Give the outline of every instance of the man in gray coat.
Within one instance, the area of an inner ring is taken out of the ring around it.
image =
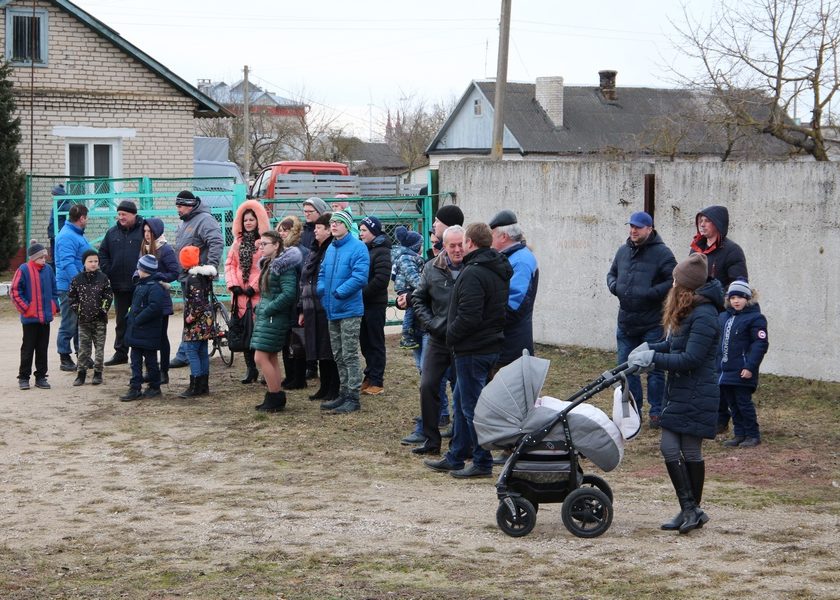
[[[182,221],[177,230],[174,246],[175,254],[179,255],[182,248],[192,246],[198,247],[200,252],[199,259],[201,265],[211,265],[218,271],[224,248],[224,242],[220,224],[210,211],[209,207],[202,205],[201,199],[188,190],[180,191],[175,202],[179,216]],[[189,363],[184,348],[180,345],[175,357],[170,363],[170,368],[186,367]],[[185,270],[179,277],[179,281],[183,282],[189,274]]]

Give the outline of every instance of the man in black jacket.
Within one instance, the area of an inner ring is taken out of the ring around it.
[[[728,208],[714,204],[697,213],[695,220],[697,232],[690,246],[690,254],[699,253],[704,254],[707,259],[709,277],[719,280],[723,289],[727,290],[731,282],[740,279],[748,282],[748,273],[745,255],[741,247],[732,240],[727,237],[729,220]],[[719,406],[717,433],[723,433],[727,431],[730,418],[728,403],[722,399]]]
[[[128,363],[128,346],[124,340],[127,314],[132,302],[134,284],[132,280],[140,254],[140,248],[143,238],[144,219],[138,215],[136,205],[128,200],[123,200],[117,207],[117,224],[107,230],[99,249],[100,268],[109,278],[114,295],[115,321],[116,328],[114,346],[115,352],[111,359],[105,362],[105,367]]]
[[[507,259],[491,247],[492,233],[488,225],[483,223],[472,223],[465,230],[463,269],[454,284],[447,318],[446,343],[453,350],[457,381],[454,396],[454,433],[450,449],[441,461],[426,460],[425,464],[433,470],[447,472],[457,478],[491,477],[492,473],[493,456],[478,444],[473,418],[478,398],[486,382],[489,371],[496,364],[504,341],[505,309],[508,300],[510,280],[514,272]],[[472,453],[472,464],[465,468],[465,460]]]
[[[672,273],[677,261],[673,254],[653,227],[652,217],[647,212],[634,212],[629,219],[629,237],[617,252],[607,276],[607,284],[611,293],[619,298],[619,308],[616,335],[618,364],[624,363],[632,350],[644,342],[653,343],[665,339],[661,322],[663,302],[673,284]],[[654,428],[658,427],[664,391],[664,371],[654,370],[648,373],[647,384],[650,425]],[[628,385],[641,413],[643,398],[640,376],[632,375],[628,377]]]
[[[421,418],[425,443],[411,450],[416,454],[439,454],[441,446],[441,434],[439,428],[439,418],[441,406],[441,380],[452,364],[452,353],[446,344],[446,326],[453,287],[462,267],[464,254],[464,229],[459,225],[455,225],[442,232],[443,251],[435,258],[427,262],[421,274],[420,283],[413,293],[411,300],[415,313],[415,317],[421,328],[429,334],[428,345],[424,348],[420,387]]]
[[[743,251],[737,243],[727,237],[729,220],[728,211],[726,207],[714,205],[706,208],[696,214],[695,221],[697,232],[690,245],[690,254],[699,253],[706,255],[708,266],[708,276],[719,280],[724,290],[736,279],[749,280],[745,256]]]

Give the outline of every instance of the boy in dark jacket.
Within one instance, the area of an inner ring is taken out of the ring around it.
[[[754,292],[747,281],[735,280],[728,288],[726,299],[726,311],[720,314],[721,342],[718,358],[719,383],[721,401],[727,403],[732,416],[734,437],[723,444],[728,447],[753,447],[760,444],[760,434],[752,395],[757,388],[759,366],[768,348],[767,321],[754,297]]]
[[[134,289],[131,306],[127,318],[125,341],[130,348],[130,355],[132,375],[128,392],[120,397],[120,401],[130,401],[161,395],[160,386],[160,373],[157,355],[161,341],[161,328],[166,292],[154,276],[158,271],[158,261],[153,255],[143,255],[137,263],[139,280]],[[143,365],[145,361],[149,382],[147,389],[141,393],[143,378]]]
[[[95,250],[89,249],[82,254],[83,271],[79,273],[71,280],[68,298],[72,309],[77,315],[80,344],[76,379],[72,385],[80,386],[85,383],[87,366],[90,362],[91,345],[93,345],[95,353],[93,385],[101,384],[104,360],[104,351],[108,316],[108,311],[113,300],[113,292],[108,278],[99,268],[99,256]]]
[[[47,355],[50,337],[50,323],[58,309],[56,302],[57,294],[56,276],[52,268],[46,264],[48,253],[42,244],[34,243],[28,248],[28,261],[18,268],[13,279],[10,293],[16,309],[21,315],[23,334],[18,380],[20,390],[30,390],[29,378],[32,370],[33,355],[35,360],[35,386],[46,390],[51,387],[47,380],[48,359]]]

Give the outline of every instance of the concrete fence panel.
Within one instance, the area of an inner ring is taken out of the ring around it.
[[[513,208],[540,263],[541,278],[534,319],[535,338],[540,342],[613,349],[618,302],[606,289],[605,277],[617,249],[626,239],[628,214],[644,208],[644,174],[656,174],[655,224],[657,229],[679,260],[685,257],[695,231],[695,213],[712,203],[727,206],[730,214],[729,236],[745,249],[751,282],[760,292],[762,310],[768,317],[771,346],[762,370],[766,372],[840,381],[840,229],[840,171],[835,163],[736,163],[554,162],[464,160],[440,163],[440,191],[454,192],[468,222],[489,220],[500,208]]]

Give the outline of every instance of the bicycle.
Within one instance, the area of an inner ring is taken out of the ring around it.
[[[211,346],[210,357],[214,356],[217,352],[224,365],[229,367],[233,365],[234,356],[228,345],[228,340],[227,336],[229,328],[230,316],[228,309],[225,306],[218,298],[211,288],[210,296],[213,318],[213,324],[214,334],[211,340]]]

